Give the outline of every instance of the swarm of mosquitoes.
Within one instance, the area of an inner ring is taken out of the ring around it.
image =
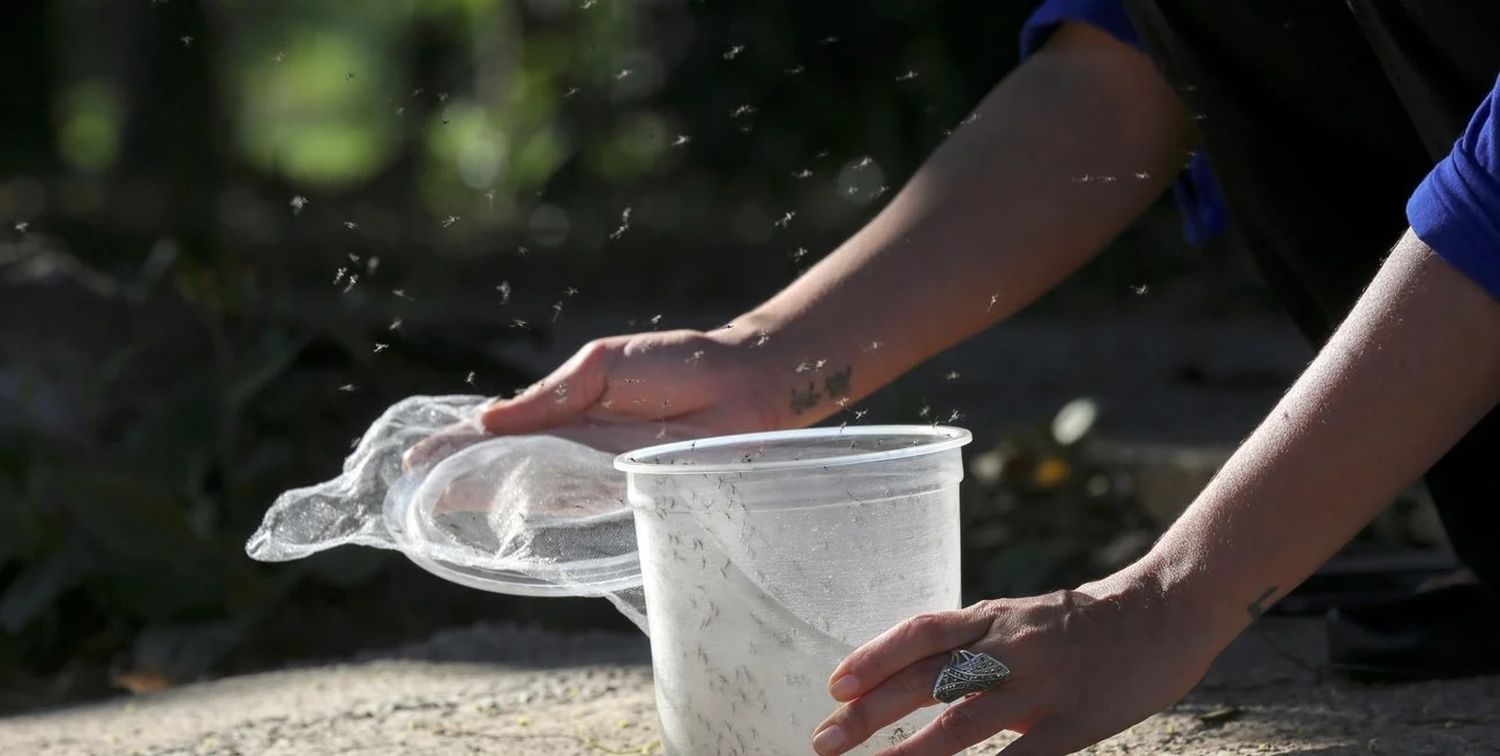
[[[340,294],[348,294],[375,275],[381,260],[373,256],[363,260],[351,254],[346,264],[338,266],[331,279]],[[545,318],[509,317],[510,328],[529,330],[538,319],[559,323],[569,300],[579,293],[577,288],[569,286],[550,304],[550,314]],[[742,102],[729,110],[727,128],[749,131],[759,108],[752,102]],[[1152,177],[1143,171],[1121,176],[1086,174],[1073,179],[1080,184],[1106,184],[1128,179],[1143,181]],[[934,424],[955,422],[963,416],[958,410],[940,411],[924,405],[916,419]],[[737,67],[754,56],[746,44],[734,43],[722,48],[722,60]],[[612,241],[622,239],[631,229],[633,207],[624,206],[607,238]],[[301,193],[292,195],[288,204],[293,217],[301,217],[314,203]],[[503,280],[495,287],[499,306],[511,306],[514,290],[511,280]],[[799,180],[808,180],[819,174],[812,163],[793,167],[785,174]],[[772,222],[777,229],[789,231],[799,211],[793,209],[783,210]],[[847,407],[847,397],[837,406],[846,423],[863,419],[868,410]],[[888,74],[895,83],[910,83],[920,78],[919,70],[907,68]],[[678,133],[667,140],[669,148],[686,148],[696,140],[693,134]],[[636,73],[632,67],[612,67],[600,73],[623,81]],[[441,215],[437,224],[444,229],[452,229],[464,219],[458,212]],[[940,129],[947,136],[979,119],[979,113],[973,111],[950,128]],[[780,69],[785,76],[799,76],[809,71],[807,62],[796,62]],[[861,154],[850,164],[854,170],[865,170],[875,165],[875,157]],[[813,359],[797,365],[796,372],[821,370],[827,359]],[[567,100],[581,94],[581,86],[560,85],[557,96]],[[403,317],[395,316],[386,330],[398,341],[403,331]],[[810,255],[807,246],[796,246],[787,256],[799,263]],[[772,334],[762,331],[746,346],[759,349],[769,342]],[[858,353],[867,355],[883,346],[879,339],[862,342]],[[993,313],[1000,305],[1000,293],[988,295],[984,312]],[[361,232],[361,223],[348,218],[340,222],[348,233]],[[839,37],[830,35],[817,40],[819,47],[830,48],[840,43]],[[871,200],[887,194],[888,186],[860,192]],[[490,211],[494,210],[495,189],[489,189],[481,193]],[[686,364],[697,366],[704,356],[700,350],[683,359]],[[577,7],[585,12],[596,7],[599,0],[578,0]],[[389,291],[394,298],[410,302],[413,298],[402,288]],[[1145,295],[1149,290],[1147,283],[1129,285],[1135,295]],[[391,347],[391,342],[374,343],[372,353],[379,354]],[[428,94],[441,104],[450,98],[447,91]],[[476,373],[469,370],[462,380],[472,387],[476,382]],[[816,151],[810,158],[815,161],[829,157],[829,149]],[[273,57],[277,64],[286,60],[287,50],[277,50]],[[193,45],[194,37],[185,34],[178,39],[184,47]],[[28,223],[19,221],[14,227],[19,234],[28,231]],[[660,322],[660,314],[646,321],[653,331]],[[354,383],[340,386],[339,391],[352,392],[359,389]],[[349,82],[360,81],[353,70],[343,76]],[[530,250],[518,244],[517,255],[525,258]],[[418,88],[406,96],[411,100],[425,94]],[[944,380],[956,382],[959,373],[949,372]]]

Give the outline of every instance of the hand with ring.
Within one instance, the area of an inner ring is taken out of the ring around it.
[[[953,754],[1005,730],[1022,734],[1002,752],[1008,756],[1069,753],[1115,734],[1180,699],[1194,686],[1232,634],[1207,632],[1186,604],[1118,576],[1069,591],[1028,598],[983,601],[961,610],[920,615],[900,624],[851,653],[830,676],[830,695],[844,704],[813,732],[813,749],[821,756],[844,753],[918,708],[953,701],[933,722],[883,753],[892,756],[935,756]]]

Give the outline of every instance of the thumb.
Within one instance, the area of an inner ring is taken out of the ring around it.
[[[586,345],[548,376],[513,398],[497,400],[484,409],[479,419],[487,432],[497,435],[529,433],[563,424],[577,417],[599,400],[606,388],[608,373],[619,353],[619,349],[608,340],[596,340]]]

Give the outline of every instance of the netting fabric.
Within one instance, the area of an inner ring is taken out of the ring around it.
[[[278,497],[247,544],[248,555],[261,561],[286,561],[347,543],[398,550],[429,571],[455,582],[504,594],[605,596],[642,629],[646,629],[634,523],[624,496],[625,475],[611,467],[612,456],[576,442],[548,435],[489,436],[477,422],[483,396],[413,396],[390,407],[365,433],[335,479],[288,491]]]

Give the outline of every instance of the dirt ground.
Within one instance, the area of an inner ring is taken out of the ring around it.
[[[559,635],[507,625],[480,625],[441,633],[421,643],[336,664],[231,678],[150,694],[0,720],[0,753],[57,756],[64,754],[494,754],[563,756],[569,754],[644,754],[659,753],[647,647],[644,637],[621,635]],[[1234,644],[1186,701],[1087,751],[1091,753],[1211,754],[1500,753],[1500,677],[1398,686],[1357,686],[1330,680],[1316,670],[1322,653],[1317,622],[1270,618]],[[1003,736],[968,753],[997,753]]]

